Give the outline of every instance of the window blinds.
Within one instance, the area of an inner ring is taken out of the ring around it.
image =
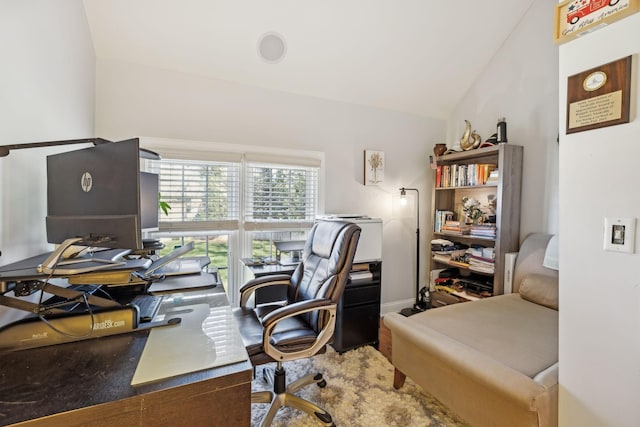
[[[166,216],[161,212],[160,223],[161,231],[233,230],[238,228],[240,207],[240,162],[211,162],[172,160],[161,160],[153,165],[154,171],[160,175],[160,190],[161,200],[169,204],[171,208]]]
[[[318,194],[318,167],[279,165],[260,163],[248,163],[245,172],[246,182],[244,220],[246,229],[251,230],[286,228],[307,228],[313,223],[316,214]]]

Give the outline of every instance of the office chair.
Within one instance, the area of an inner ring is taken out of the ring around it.
[[[278,274],[256,278],[245,284],[240,291],[240,307],[234,310],[245,346],[254,367],[258,365],[275,361],[276,365],[273,381],[273,391],[260,391],[252,394],[252,403],[271,403],[269,409],[262,421],[261,426],[270,425],[278,410],[285,405],[308,413],[323,425],[334,426],[331,415],[320,407],[293,394],[303,387],[314,383],[321,387],[327,385],[321,373],[308,375],[288,385],[282,362],[310,357],[324,352],[327,344],[332,340],[336,319],[337,304],[341,298],[348,279],[361,230],[357,224],[339,221],[323,221],[314,225],[305,244],[301,261],[292,276]],[[287,287],[286,300],[249,307],[251,296],[256,289],[282,284]]]

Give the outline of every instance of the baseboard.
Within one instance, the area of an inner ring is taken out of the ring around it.
[[[381,304],[381,317],[388,313],[395,312],[400,312],[403,308],[412,307],[415,303],[415,299],[406,299],[408,300],[397,301]]]

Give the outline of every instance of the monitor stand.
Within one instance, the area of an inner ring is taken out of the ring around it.
[[[50,283],[37,282],[28,284],[35,290],[49,293],[68,301],[82,301],[87,307],[87,311],[69,312],[61,304],[43,305],[25,300],[0,295],[0,305],[29,312],[30,316],[0,327],[0,352],[20,350],[134,332],[160,327],[179,325],[181,318],[164,319],[140,324],[139,308],[132,304],[123,305],[114,300],[101,297],[78,289],[67,288]]]
[[[64,252],[70,247],[83,241],[83,238],[72,238],[66,240],[48,256],[42,264],[38,265],[37,270],[41,273],[56,275],[71,275],[83,273],[125,265],[125,261],[115,261],[106,259],[92,258],[83,258],[62,260]],[[70,265],[74,266],[79,264],[91,264],[83,267],[81,266],[70,268],[59,268],[62,266],[66,266]]]

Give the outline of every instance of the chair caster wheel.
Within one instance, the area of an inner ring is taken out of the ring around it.
[[[318,387],[323,388],[325,388],[327,384],[325,380],[323,378],[323,380],[318,383],[317,382]]]

